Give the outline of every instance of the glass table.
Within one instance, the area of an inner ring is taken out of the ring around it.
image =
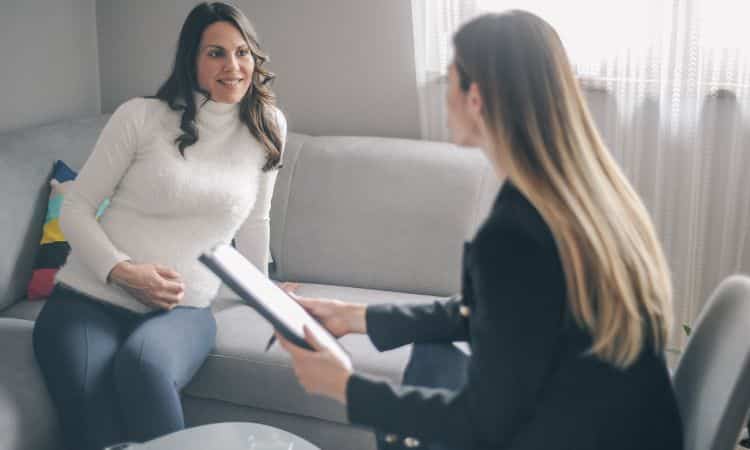
[[[136,444],[123,443],[108,447],[103,450],[320,450],[319,448],[301,438],[290,433],[270,426],[255,423],[235,422],[226,422],[206,425],[190,428],[166,435],[144,443]]]

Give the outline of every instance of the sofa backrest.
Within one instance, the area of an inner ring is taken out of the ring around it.
[[[31,128],[0,135],[0,178],[2,185],[0,192],[0,310],[25,296],[26,286],[30,278],[33,262],[39,246],[49,193],[48,181],[54,161],[59,159],[76,168],[81,167],[91,151],[108,116],[99,116],[92,118],[60,122],[55,124]]]
[[[469,238],[488,211],[497,189],[497,181],[477,149],[461,149],[449,144],[409,140],[367,137],[315,137],[290,133],[273,200],[271,224],[271,251],[276,261],[276,277],[282,279],[448,296],[459,289],[461,242]],[[77,170],[83,165],[108,117],[102,116],[56,123],[0,135],[0,177],[4,186],[0,195],[0,310],[23,298],[39,245],[49,192],[48,180],[54,160],[61,159]]]
[[[278,279],[438,295],[450,295],[459,291],[461,254],[464,240],[469,239],[488,212],[499,185],[493,172],[478,149],[458,148],[452,144],[400,139],[365,137],[314,137],[290,134],[272,205],[272,253],[276,261],[276,275]]]

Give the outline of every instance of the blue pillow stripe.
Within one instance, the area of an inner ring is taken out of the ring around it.
[[[54,163],[52,177],[61,183],[75,179],[77,173],[63,162],[64,161],[58,160]]]
[[[50,199],[48,204],[47,213],[45,219],[45,224],[51,221],[59,218],[62,205],[64,197],[62,194],[55,194]]]
[[[105,198],[100,205],[97,210],[95,215],[97,219],[98,218],[102,215],[105,209],[109,206],[110,202],[109,198]]]

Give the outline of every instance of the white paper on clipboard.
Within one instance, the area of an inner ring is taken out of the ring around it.
[[[237,294],[252,306],[286,337],[298,345],[305,345],[303,327],[306,326],[321,345],[330,350],[335,357],[346,367],[351,371],[352,367],[351,360],[337,340],[299,304],[267,277],[234,248],[226,244],[219,244],[211,250],[201,255],[199,259]]]

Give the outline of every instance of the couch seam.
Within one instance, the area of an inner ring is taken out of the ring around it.
[[[292,190],[295,179],[296,169],[300,159],[302,156],[302,151],[310,138],[304,140],[297,152],[297,155],[293,162],[290,170],[289,183],[289,187],[286,200],[284,207],[281,241],[281,249],[282,259],[280,262],[279,267],[281,274],[281,278],[286,279],[286,265],[287,267],[286,261],[288,257],[288,251],[286,243],[287,239],[287,226],[289,209],[289,205],[292,198]]]
[[[256,363],[262,365],[278,367],[285,368],[292,368],[292,365],[288,365],[268,362],[255,359],[238,357],[234,356],[224,355],[217,353],[209,353],[208,357],[213,357],[217,358],[234,360],[239,361],[243,361]]]
[[[306,415],[287,411],[280,409],[271,409],[267,407],[259,407],[252,405],[248,405],[244,403],[237,402],[215,397],[203,396],[196,395],[190,392],[186,391],[182,394],[193,399],[214,401],[226,403],[240,407],[247,407],[259,410],[271,412],[277,414],[283,414],[308,419],[313,419],[337,425],[341,425],[353,427],[360,429],[367,430],[368,428],[360,425],[352,424],[348,422],[341,421],[341,422],[329,419],[322,418],[318,416]]]

